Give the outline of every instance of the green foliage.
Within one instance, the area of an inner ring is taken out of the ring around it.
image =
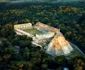
[[[65,56],[56,56],[55,59],[56,63],[60,65],[65,66],[67,63],[67,58],[66,60]]]
[[[62,67],[67,67],[72,70],[80,70],[85,69],[84,64],[85,66],[85,58],[76,58],[73,60],[68,60],[63,56],[58,56],[54,57],[46,53],[42,50],[40,48],[36,47],[31,44],[32,39],[25,36],[19,36],[15,34],[13,26],[14,24],[18,24],[22,23],[31,22],[34,24],[35,24],[35,22],[39,21],[54,27],[59,28],[66,38],[67,39],[74,43],[78,45],[80,49],[82,49],[85,54],[85,26],[84,28],[85,24],[85,6],[83,6],[83,3],[78,3],[76,4],[72,3],[74,4],[69,4],[69,7],[67,4],[63,5],[64,4],[50,5],[42,5],[20,4],[8,4],[4,5],[4,4],[0,4],[0,8],[3,5],[3,8],[0,9],[0,55],[0,70],[43,70],[52,69],[61,70],[64,68]]]
[[[28,22],[32,22],[34,24],[38,21],[43,22],[49,25],[59,28],[66,38],[67,39],[74,43],[78,45],[81,50],[85,53],[85,51],[82,49],[85,49],[84,42],[85,44],[85,36],[84,38],[85,34],[85,22],[84,24],[85,20],[84,21],[85,17],[85,10],[84,3],[82,2],[79,2],[75,3],[63,4],[61,3],[60,5],[60,3],[56,5],[55,4],[53,5],[46,4],[48,5],[41,4],[43,5],[33,4],[35,5],[29,4],[29,6],[26,2],[26,4],[9,4],[5,5],[6,4],[0,4],[5,6],[3,6],[3,7],[0,12],[0,34],[1,38],[2,36],[7,38],[11,40],[11,39],[14,34],[14,32],[10,30],[14,29],[10,27],[13,27],[13,24],[23,23]],[[12,40],[16,42],[18,41],[14,40]],[[16,45],[18,44],[16,43],[15,43]],[[22,43],[21,41],[20,44]],[[10,9],[9,7],[10,5]],[[8,25],[5,25],[6,24]]]
[[[74,66],[73,64],[74,70],[84,70],[84,65],[85,65],[84,61],[79,58],[75,58],[74,61]]]

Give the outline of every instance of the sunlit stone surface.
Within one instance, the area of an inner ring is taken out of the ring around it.
[[[69,43],[62,34],[63,33],[58,32],[60,33],[57,33],[47,47],[47,51],[46,49],[47,53],[48,53],[52,55],[66,55],[70,53],[73,49]]]
[[[27,35],[27,36],[32,38],[33,39],[32,44],[36,45],[37,46],[41,46],[39,47],[43,48],[43,45],[42,44],[46,43],[47,40],[51,40],[48,42],[51,42],[46,45],[44,45],[44,48],[48,54],[55,55],[66,55],[70,54],[73,49],[69,43],[65,38],[61,32],[60,33],[60,29],[55,28],[45,24],[38,22],[34,25],[30,24],[32,23],[28,23],[22,24],[14,25],[14,27],[16,34],[21,35]]]

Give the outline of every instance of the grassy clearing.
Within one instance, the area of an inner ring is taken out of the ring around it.
[[[72,54],[70,54],[66,57],[73,58],[77,56],[82,57],[85,56],[74,46],[76,45],[71,44],[71,45],[73,48],[74,50],[70,53]]]
[[[25,29],[23,30],[31,34],[35,35],[41,33],[41,31],[40,31],[35,28],[31,28],[29,29]]]

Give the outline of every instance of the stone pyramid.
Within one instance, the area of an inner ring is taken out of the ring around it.
[[[67,41],[61,32],[58,32],[54,37],[47,47],[46,51],[48,54],[55,55],[67,55],[71,53],[72,50],[73,52],[73,49],[69,42]]]

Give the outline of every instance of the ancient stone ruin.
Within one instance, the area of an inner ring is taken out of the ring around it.
[[[48,54],[55,55],[67,55],[71,53],[72,50],[73,52],[73,49],[71,45],[69,43],[65,38],[61,32],[60,33],[60,29],[55,28],[48,25],[44,24],[40,22],[38,22],[34,25],[33,25],[30,23],[22,24],[14,25],[15,32],[19,35],[27,35],[29,37],[33,38],[32,44],[36,44],[34,45],[39,46],[42,48],[45,49],[45,50]],[[46,42],[48,41],[50,41],[47,45]],[[44,48],[43,47],[44,42],[46,45],[44,45]]]

